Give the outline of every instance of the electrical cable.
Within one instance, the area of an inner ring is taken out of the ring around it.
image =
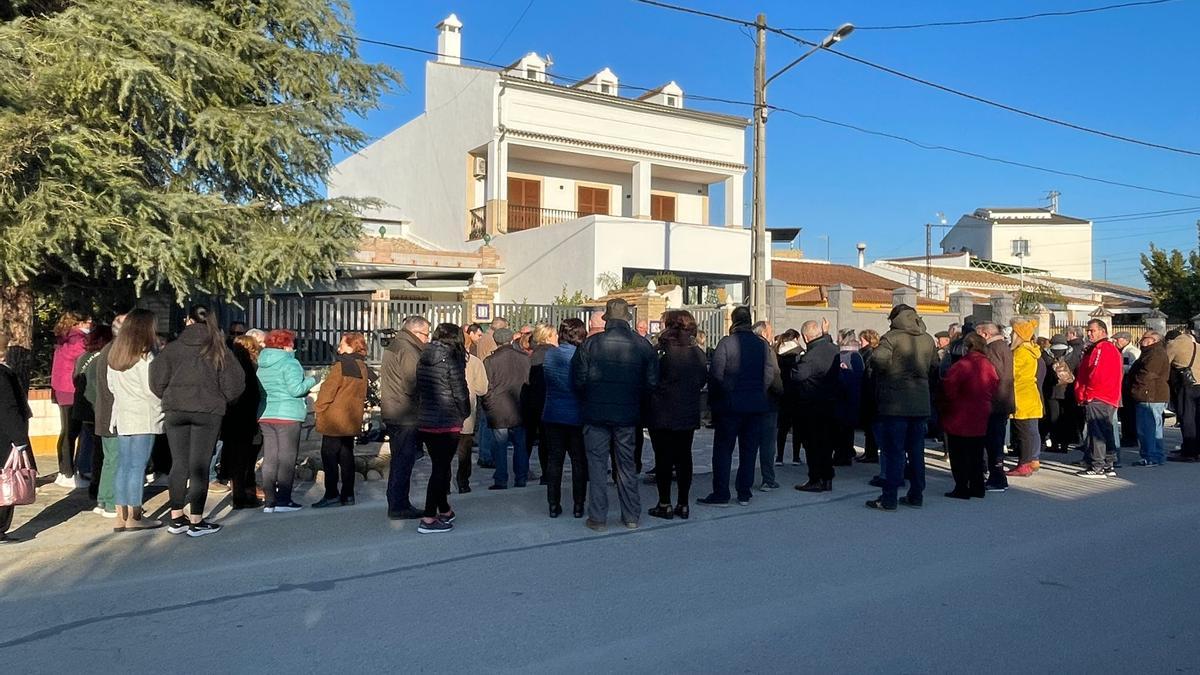
[[[930,22],[914,24],[868,26],[856,26],[856,30],[877,31],[902,30],[989,24],[1020,21],[1052,17],[1061,17],[1094,13],[1127,8],[1164,4],[1176,0],[1145,0],[1138,2],[1128,2],[1097,7],[1059,11],[1050,11],[1024,15],[967,20]],[[782,30],[809,32],[828,32],[835,29],[828,28],[800,27],[802,28],[785,28]]]

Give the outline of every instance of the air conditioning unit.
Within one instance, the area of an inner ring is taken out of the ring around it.
[[[487,173],[487,159],[484,157],[473,157],[472,170],[474,178],[479,179],[485,178]]]

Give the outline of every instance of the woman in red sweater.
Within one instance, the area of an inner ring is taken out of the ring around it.
[[[951,367],[942,383],[940,406],[941,422],[946,434],[952,472],[956,487],[945,496],[958,499],[981,498],[986,494],[984,474],[984,447],[988,418],[1000,378],[986,355],[986,340],[973,332],[963,339],[967,354]]]

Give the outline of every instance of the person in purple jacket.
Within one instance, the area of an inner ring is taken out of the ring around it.
[[[75,476],[75,453],[81,425],[72,419],[72,410],[75,400],[76,390],[74,378],[74,367],[77,360],[85,351],[85,340],[92,327],[92,317],[80,312],[68,311],[62,315],[55,327],[56,346],[53,353],[51,373],[52,398],[59,408],[60,418],[60,432],[58,442],[59,473],[55,481],[56,485],[72,489],[88,487],[88,481],[81,476]]]

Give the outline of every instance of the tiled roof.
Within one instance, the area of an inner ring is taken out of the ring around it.
[[[952,282],[992,285],[1004,287],[1019,287],[1019,281],[1010,277],[992,272],[973,268],[954,268],[933,266],[931,270],[932,276]],[[926,266],[899,264],[892,263],[892,266],[908,271],[924,274]]]
[[[891,304],[893,300],[892,291],[888,290],[867,288],[856,288],[853,292],[853,298],[855,302],[884,304]],[[822,286],[802,292],[788,298],[787,305],[808,305],[826,302],[828,299],[826,291],[827,287]],[[923,305],[935,304],[940,305],[946,305],[947,303],[922,296],[918,296],[918,304]]]
[[[495,248],[488,246],[482,246],[476,251],[446,251],[426,248],[410,240],[399,237],[375,237],[365,236],[360,238],[360,244],[353,258],[354,262],[365,263],[411,265],[426,267],[444,267],[448,269],[498,269],[500,265],[499,255]]]
[[[772,276],[793,285],[804,286],[832,286],[840,283],[848,285],[856,289],[881,289],[889,291],[905,286],[898,282],[850,265],[816,263],[792,261],[775,258],[771,260]]]

